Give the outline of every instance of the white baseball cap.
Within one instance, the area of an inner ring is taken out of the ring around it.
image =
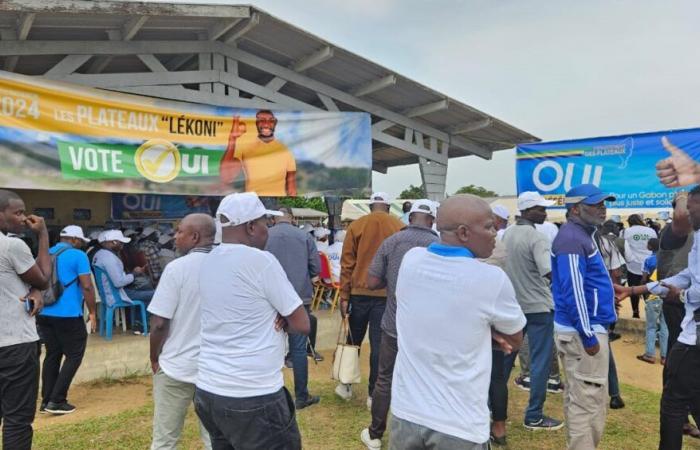
[[[118,241],[124,243],[128,243],[132,240],[124,236],[120,230],[107,230],[100,234],[98,239],[100,243],[112,241]]]
[[[435,219],[437,212],[437,203],[433,201],[426,199],[414,201],[409,212],[409,215],[413,213],[422,213],[430,215]]]
[[[220,217],[226,218],[228,222],[222,222],[222,227],[235,226],[243,224],[260,218],[267,215],[274,216],[283,216],[281,212],[266,209],[256,193],[252,192],[236,193],[226,196],[222,201],[217,209],[216,216],[220,222]]]
[[[89,242],[91,240],[86,238],[81,227],[74,225],[69,225],[62,229],[60,233],[60,237],[69,237],[76,238],[80,239],[85,242]]]
[[[330,231],[327,229],[322,227],[318,227],[314,229],[314,236],[319,239],[324,237],[330,235]]]
[[[370,196],[370,200],[369,204],[381,203],[382,204],[390,205],[391,202],[388,194],[383,192],[375,192]]]
[[[508,209],[504,206],[499,204],[493,204],[491,207],[493,214],[505,220],[509,220],[510,213]]]
[[[527,191],[522,193],[518,196],[517,203],[518,210],[523,211],[533,207],[538,206],[548,207],[553,205],[556,203],[554,201],[545,199],[540,193],[533,191]]]

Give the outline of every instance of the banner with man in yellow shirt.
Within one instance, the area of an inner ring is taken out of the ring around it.
[[[190,104],[111,92],[0,71],[0,185],[9,188],[202,195],[224,195],[232,192],[253,191],[262,196],[322,195],[328,193],[351,196],[368,193],[372,165],[370,116],[366,113],[311,111],[261,110]]]

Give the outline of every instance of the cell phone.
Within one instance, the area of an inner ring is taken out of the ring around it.
[[[24,298],[24,302],[25,310],[29,315],[31,313],[34,308],[34,302],[29,295]]]

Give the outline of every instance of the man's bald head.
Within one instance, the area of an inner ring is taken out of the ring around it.
[[[205,214],[198,213],[188,215],[182,219],[178,225],[175,235],[175,247],[183,253],[187,253],[194,248],[208,246],[213,244],[216,231],[215,223],[213,218]]]
[[[489,204],[482,199],[473,195],[465,194],[451,197],[441,203],[437,215],[437,228],[441,235],[441,241],[446,244],[468,248],[476,257],[486,258],[492,253],[495,243],[496,231],[494,225],[493,215]]]

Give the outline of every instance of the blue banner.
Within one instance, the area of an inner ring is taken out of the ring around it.
[[[205,213],[213,216],[220,201],[220,197],[202,196],[159,195],[147,194],[112,194],[112,220],[139,220],[178,219],[192,213]]]
[[[670,208],[674,193],[681,188],[686,190],[700,182],[700,129],[682,130],[533,144],[519,145],[516,150],[517,190],[519,194],[525,191],[536,191],[557,202],[557,206],[563,207],[564,193],[573,186],[584,183],[591,183],[616,196],[617,201],[609,204],[610,208]],[[664,177],[657,176],[657,165],[664,170]]]

